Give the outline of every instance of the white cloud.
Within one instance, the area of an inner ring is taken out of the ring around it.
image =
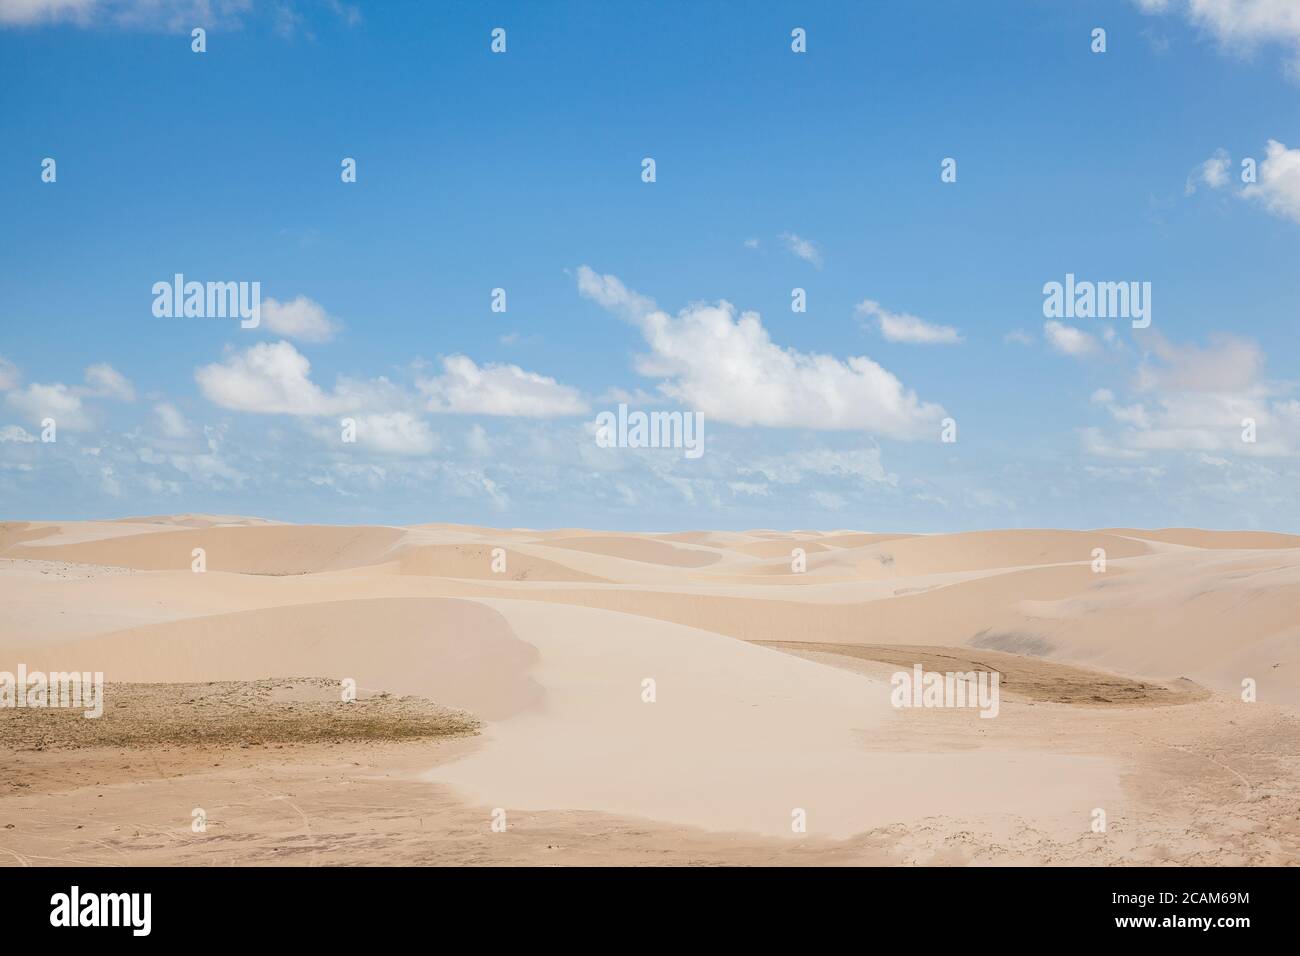
[[[1221,188],[1228,183],[1228,170],[1231,164],[1231,159],[1227,151],[1221,148],[1216,151],[1214,155],[1196,167],[1188,178],[1185,187],[1185,194],[1190,195],[1194,193],[1198,185],[1204,185],[1216,189]]]
[[[132,383],[122,374],[106,363],[100,363],[89,367],[85,371],[85,380],[90,394],[98,397],[109,398],[121,401],[130,402],[135,400],[135,392]]]
[[[756,238],[746,238],[743,243],[746,248],[752,249],[756,249],[760,247],[760,240]]]
[[[1257,166],[1257,181],[1245,185],[1236,193],[1238,197],[1259,203],[1273,214],[1300,223],[1300,148],[1290,149],[1280,142],[1270,139],[1266,146],[1264,159]],[[1195,192],[1195,184],[1202,183],[1216,189],[1229,185],[1228,171],[1231,160],[1221,149],[1216,155],[1202,164],[1188,181],[1186,193]]]
[[[1093,453],[1113,457],[1138,457],[1150,452],[1187,451],[1220,451],[1243,455],[1290,455],[1300,451],[1300,401],[1287,397],[1293,386],[1266,382],[1262,377],[1265,356],[1255,343],[1229,336],[1215,337],[1207,347],[1171,344],[1159,335],[1150,334],[1142,341],[1150,347],[1135,375],[1133,400],[1122,404],[1110,389],[1100,389],[1092,394],[1093,403],[1107,410],[1119,430],[1108,436],[1098,428],[1083,429],[1084,446]],[[1256,439],[1253,443],[1241,440],[1246,418],[1256,422]]]
[[[321,343],[330,341],[338,330],[338,323],[329,316],[321,305],[301,294],[287,303],[268,297],[261,301],[261,326],[270,332],[281,336],[306,342]]]
[[[876,319],[880,332],[885,339],[892,342],[912,344],[957,344],[964,340],[956,328],[950,326],[936,325],[910,314],[889,312],[874,300],[864,300],[856,306],[856,312],[860,315]]]
[[[618,278],[581,266],[577,275],[579,292],[635,324],[652,350],[637,360],[638,373],[659,380],[659,392],[710,419],[739,425],[873,431],[900,438],[916,438],[931,434],[944,412],[940,405],[922,402],[891,373],[863,355],[842,360],[829,355],[801,352],[774,344],[756,312],[739,313],[725,300],[714,305],[695,303],[673,317],[656,307],[652,300],[628,289]]]
[[[429,410],[451,413],[544,418],[585,414],[590,408],[574,388],[560,384],[553,378],[526,371],[516,365],[490,363],[480,366],[467,356],[453,355],[442,359],[443,373],[439,376],[418,382],[420,389],[427,394]]]
[[[191,429],[181,412],[169,403],[164,402],[154,405],[154,413],[160,430],[165,437],[177,439],[188,437],[191,433]]]
[[[1244,452],[1284,453],[1286,445],[1271,427],[1275,422],[1263,392],[1243,393],[1182,393],[1157,397],[1144,412],[1143,423],[1120,436],[1122,443],[1128,447],[1151,451],[1174,450],[1237,450]],[[1255,447],[1241,441],[1242,422],[1245,418],[1254,418],[1266,434]]]
[[[21,373],[16,365],[4,357],[0,356],[0,391],[6,391],[17,388],[21,381]]]
[[[1233,336],[1222,335],[1214,337],[1207,349],[1191,345],[1179,346],[1171,343],[1158,333],[1149,333],[1144,342],[1150,346],[1150,352],[1138,370],[1137,383],[1139,390],[1198,391],[1224,392],[1245,389],[1256,380],[1264,365],[1265,357],[1256,343]],[[1151,355],[1160,361],[1158,365],[1150,364]]]
[[[1099,389],[1092,394],[1091,399],[1093,403],[1106,408],[1117,422],[1141,428],[1150,428],[1150,418],[1145,408],[1140,404],[1124,406],[1117,403],[1115,395],[1109,389]]]
[[[1241,191],[1242,197],[1262,203],[1271,213],[1300,223],[1300,148],[1289,149],[1282,143],[1269,139],[1265,157],[1258,167],[1258,182],[1246,185]],[[1300,16],[1300,2],[1295,8]]]
[[[783,233],[779,237],[784,243],[789,252],[799,258],[810,263],[819,269],[823,266],[822,257],[820,250],[815,242],[800,237],[792,233]]]
[[[1191,22],[1214,35],[1224,46],[1246,53],[1258,43],[1275,42],[1290,46],[1298,53],[1295,65],[1300,63],[1300,5],[1293,0],[1136,0],[1144,13],[1154,14],[1177,10]]]
[[[31,26],[46,23],[70,23],[84,28],[105,23],[128,29],[180,31],[188,32],[190,28],[197,25],[211,29],[216,26],[235,27],[239,25],[239,17],[253,8],[252,0],[0,0],[0,26]]]
[[[6,405],[32,424],[39,424],[45,417],[53,418],[58,427],[76,431],[90,430],[95,423],[83,400],[89,398],[106,398],[123,401],[133,401],[135,396],[134,388],[127,378],[105,363],[99,363],[85,369],[85,385],[69,386],[63,383],[32,383],[22,389],[12,388],[5,394]]]
[[[159,455],[146,446],[139,449],[138,454],[141,461],[151,465],[167,464],[197,486],[214,489],[228,489],[242,487],[250,476],[228,461],[222,449],[225,437],[225,427],[204,426],[203,432],[207,453]],[[260,470],[264,466],[266,449],[259,449],[257,460],[249,463],[252,467]]]
[[[31,443],[36,441],[36,438],[20,426],[14,425],[10,425],[0,428],[0,443]]]
[[[66,20],[85,20],[97,4],[99,0],[0,0],[0,24],[9,25],[31,25],[49,21]]]
[[[38,424],[47,417],[54,419],[58,427],[76,431],[89,430],[93,424],[89,415],[83,407],[82,400],[76,390],[62,383],[45,384],[33,383],[21,390],[10,391],[6,396],[6,404],[31,424]]]
[[[356,419],[356,435],[358,444],[382,452],[393,454],[426,455],[433,451],[438,443],[427,422],[407,412],[396,411],[384,413],[360,414]]]
[[[579,267],[577,274],[578,291],[581,295],[594,301],[606,309],[619,313],[623,318],[635,324],[639,322],[643,315],[657,310],[654,301],[629,289],[616,276],[598,274],[588,266],[584,265]]]
[[[1044,334],[1051,347],[1060,353],[1079,358],[1087,357],[1097,353],[1101,347],[1095,337],[1078,329],[1050,319],[1044,325]]]
[[[1028,346],[1033,344],[1033,338],[1027,333],[1020,329],[1015,329],[1006,333],[1003,337],[1004,343]]]
[[[810,475],[820,479],[830,477],[851,479],[856,483],[872,482],[893,485],[898,484],[898,476],[887,471],[883,464],[879,447],[842,450],[824,448],[809,449],[775,458],[766,458],[737,465],[737,471],[743,475],[760,475],[770,483],[788,485],[803,483]]]
[[[342,418],[354,420],[356,445],[386,454],[426,456],[439,446],[437,438],[421,415],[426,405],[443,410],[532,417],[585,412],[574,391],[543,377],[530,375],[514,366],[490,366],[480,369],[462,355],[443,360],[449,374],[419,383],[422,395],[382,378],[365,381],[341,378],[332,390],[323,389],[312,380],[310,362],[290,342],[261,343],[196,370],[195,377],[204,396],[220,407],[238,411],[321,419],[307,427],[323,444],[339,445]],[[171,416],[159,409],[165,425]]]
[[[195,378],[204,396],[218,406],[232,410],[271,414],[304,415],[329,415],[344,410],[345,406],[337,397],[328,395],[310,380],[310,361],[286,340],[274,343],[260,343],[230,357],[223,363],[215,363],[196,369]]]

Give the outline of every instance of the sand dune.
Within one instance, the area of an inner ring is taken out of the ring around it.
[[[466,578],[487,580],[534,581],[600,582],[604,579],[544,558],[537,557],[513,547],[504,556],[504,570],[494,571],[494,552],[499,546],[488,544],[450,544],[403,547],[396,552],[400,573],[432,577]]]
[[[1064,813],[1086,814],[1088,807],[1117,797],[1116,769],[1104,759],[1010,753],[867,754],[854,741],[860,734],[876,735],[898,719],[885,683],[725,639],[711,633],[610,612],[556,605],[540,609],[511,601],[493,601],[522,638],[540,649],[537,676],[546,691],[546,706],[495,725],[489,732],[496,745],[436,771],[430,778],[456,785],[481,803],[537,810],[566,808],[580,798],[587,808],[720,829],[742,829],[777,836],[791,833],[791,812],[805,810],[820,833],[844,837],[890,823],[961,811],[977,815],[1027,810],[1042,797],[1026,775],[1048,773],[1057,804]],[[643,681],[655,681],[655,702],[644,700]]]
[[[7,550],[8,556],[153,570],[190,569],[195,548],[204,549],[208,570],[253,574],[301,574],[372,564],[382,560],[405,535],[400,529],[277,525],[212,525],[183,530],[150,531],[69,541],[56,535],[26,542]]]
[[[143,524],[159,524],[195,528],[201,528],[219,525],[243,526],[284,524],[282,522],[256,517],[208,514],[191,514],[141,516],[113,519],[118,523]]]
[[[733,543],[728,546],[727,550],[757,558],[781,558],[782,560],[770,566],[779,569],[784,567],[788,572],[793,549],[801,549],[807,554],[819,554],[828,552],[830,548],[826,544],[814,539],[789,539],[785,540],[773,539],[765,539],[741,543]]]
[[[1149,531],[1133,529],[1109,529],[1112,534],[1141,538],[1145,540],[1213,550],[1224,550],[1293,549],[1300,548],[1300,536],[1268,532],[1248,531],[1208,531],[1186,528]]]
[[[1300,537],[1265,533],[1135,529],[990,531],[948,535],[760,530],[659,535],[438,525],[386,527],[294,526],[235,516],[174,515],[87,522],[0,523],[0,669],[98,670],[123,690],[120,707],[152,708],[147,687],[310,679],[327,689],[350,677],[368,694],[388,693],[470,713],[482,722],[479,736],[383,754],[455,819],[487,821],[492,808],[505,808],[523,840],[576,842],[577,820],[608,834],[606,863],[640,859],[645,846],[691,846],[701,860],[781,859],[791,839],[823,859],[998,862],[1010,854],[1061,862],[1137,862],[1155,841],[1197,860],[1299,862],[1295,800],[1257,803],[1260,791],[1297,794],[1300,769],[1283,754],[1300,752]],[[900,710],[891,703],[891,675],[914,664],[930,670],[994,669],[1006,677],[1001,713],[990,721],[971,711]],[[131,776],[109,761],[96,774],[146,815],[175,797],[143,762]],[[12,773],[37,766],[24,736],[0,727],[0,762]],[[77,840],[53,819],[32,822],[34,844],[6,850],[28,860],[41,839]],[[63,806],[78,807],[80,771],[49,770]],[[148,859],[186,862],[186,849],[121,848],[111,832],[97,839]],[[1100,805],[1122,823],[1100,842],[1088,822]],[[446,847],[473,860],[480,836],[467,831]],[[221,786],[237,789],[258,778],[254,760]],[[308,750],[277,754],[278,766],[320,757]],[[206,571],[192,570],[192,549],[204,548]],[[806,553],[806,571],[791,567],[792,548]],[[806,814],[807,832],[791,828],[795,811]],[[1242,700],[1243,681],[1255,688],[1257,703]],[[231,847],[229,860],[262,860]],[[315,832],[344,832],[325,819]],[[1256,834],[1243,844],[1224,832]]]
[[[204,616],[135,628],[57,646],[21,647],[2,652],[0,668],[14,670],[19,660],[31,669],[101,671],[112,681],[176,683],[302,676],[305,672],[355,681],[359,688],[420,696],[491,719],[507,716],[536,702],[541,694],[530,673],[536,649],[516,639],[499,615],[481,603],[433,598],[391,598],[335,601]]]
[[[646,563],[686,568],[698,568],[717,563],[720,559],[719,555],[708,550],[678,546],[647,537],[580,537],[551,538],[546,542],[549,547],[564,548]]]

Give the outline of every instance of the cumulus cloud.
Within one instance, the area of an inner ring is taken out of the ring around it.
[[[31,25],[44,22],[64,20],[85,21],[98,4],[99,0],[0,0],[0,24],[9,25]]]
[[[1292,69],[1300,65],[1300,6],[1293,0],[1137,0],[1138,6],[1147,14],[1161,14],[1173,11],[1179,12],[1195,25],[1207,31],[1227,48],[1247,53],[1258,44],[1272,42],[1290,47],[1296,56]]]
[[[1050,346],[1055,350],[1063,354],[1078,358],[1088,357],[1097,353],[1100,349],[1100,344],[1095,337],[1083,331],[1054,320],[1049,320],[1044,325],[1044,335]]]
[[[1271,426],[1282,425],[1288,434],[1294,429],[1284,421],[1286,409],[1280,408],[1282,418],[1274,414],[1266,395],[1261,389],[1237,393],[1179,393],[1157,396],[1142,410],[1140,423],[1136,421],[1117,438],[1120,446],[1143,451],[1195,450],[1237,450],[1247,454],[1256,451],[1267,454],[1286,453],[1291,444],[1288,436],[1277,433]],[[1252,447],[1240,439],[1245,419],[1253,419],[1266,434]]]
[[[1258,167],[1258,179],[1256,183],[1246,185],[1241,191],[1242,197],[1260,203],[1272,213],[1300,223],[1300,148],[1290,149],[1276,140],[1268,140],[1265,157]],[[1300,5],[1296,5],[1297,15],[1300,16]]]
[[[635,324],[644,314],[656,311],[656,306],[652,300],[629,289],[616,276],[599,274],[584,264],[577,270],[577,279],[579,294],[590,299],[608,310],[613,311]]]
[[[1143,341],[1149,348],[1136,373],[1129,402],[1120,401],[1110,389],[1100,389],[1092,395],[1093,404],[1106,410],[1118,430],[1108,434],[1097,428],[1084,429],[1084,446],[1093,453],[1112,457],[1138,457],[1152,451],[1221,451],[1247,455],[1289,455],[1300,451],[1300,402],[1288,396],[1292,387],[1263,379],[1265,356],[1255,343],[1231,336],[1214,338],[1207,347],[1172,343],[1155,334]],[[1255,441],[1242,441],[1246,420],[1254,421]]]
[[[1255,182],[1246,184],[1235,194],[1240,198],[1260,204],[1270,213],[1300,223],[1300,148],[1290,149],[1280,142],[1270,139],[1266,146],[1264,159],[1257,166]],[[1193,193],[1198,183],[1217,189],[1230,185],[1228,171],[1232,160],[1222,149],[1195,170],[1188,182],[1186,193]]]
[[[442,359],[443,371],[441,375],[420,381],[418,386],[428,397],[428,409],[439,412],[537,418],[547,418],[585,414],[590,408],[574,388],[560,384],[553,378],[526,371],[516,365],[490,363],[480,366],[467,356],[453,355]]]
[[[86,368],[85,379],[89,393],[95,396],[130,402],[135,400],[134,388],[129,380],[107,363],[100,363]]]
[[[787,250],[798,258],[808,262],[820,269],[823,263],[820,250],[816,243],[810,240],[802,238],[795,234],[786,232],[777,237],[785,244]]]
[[[651,350],[637,359],[638,373],[659,380],[660,393],[713,420],[739,425],[872,431],[899,438],[918,438],[931,434],[944,413],[940,405],[923,402],[888,371],[864,355],[844,359],[782,347],[772,341],[757,312],[740,313],[728,302],[691,304],[674,317],[656,307],[653,301],[627,288],[616,276],[599,274],[584,265],[577,272],[578,292],[637,326]]]
[[[356,437],[359,445],[385,453],[411,455],[426,455],[432,452],[437,445],[437,441],[427,422],[408,412],[401,410],[381,413],[363,413],[356,417]]]
[[[1221,148],[1216,150],[1215,154],[1195,168],[1185,184],[1185,194],[1190,195],[1194,193],[1199,185],[1203,185],[1215,189],[1221,188],[1228,184],[1228,173],[1231,163],[1231,159],[1227,151]]]
[[[218,406],[236,411],[310,417],[343,416],[355,423],[355,441],[359,446],[383,453],[417,455],[429,454],[437,444],[429,425],[408,409],[393,406],[413,403],[414,399],[385,379],[363,382],[344,379],[329,393],[312,381],[310,361],[291,344],[283,341],[275,343],[260,343],[221,362],[199,368],[194,375],[204,396]],[[314,429],[324,442],[339,442],[341,424],[332,422]]]
[[[890,342],[913,344],[958,344],[964,340],[955,327],[932,324],[916,316],[905,313],[896,313],[886,310],[875,300],[864,300],[856,306],[856,314],[874,320],[883,337]]]
[[[107,24],[130,29],[174,31],[186,31],[197,25],[210,29],[217,25],[237,27],[241,16],[252,9],[252,0],[0,0],[0,26],[32,26],[49,23],[65,23],[85,27]]]
[[[273,298],[264,298],[261,303],[261,327],[276,335],[311,343],[322,343],[330,341],[338,331],[338,323],[328,315],[321,305],[302,294],[287,303]]]
[[[83,406],[82,399],[76,390],[62,383],[43,384],[34,382],[23,389],[9,392],[6,397],[7,406],[29,423],[38,424],[46,418],[53,418],[58,427],[76,431],[88,430],[93,427],[93,420]]]
[[[345,407],[337,398],[326,393],[310,379],[310,361],[286,340],[274,343],[259,343],[218,363],[209,364],[196,370],[195,378],[204,396],[218,406],[233,410],[269,414],[304,415],[325,415],[338,413]]]
[[[427,455],[438,446],[437,438],[420,414],[426,410],[535,418],[585,413],[587,409],[575,390],[511,365],[479,366],[463,355],[443,359],[444,374],[417,382],[418,392],[381,378],[366,381],[342,378],[329,390],[313,381],[310,361],[287,341],[258,344],[196,370],[195,377],[203,395],[217,406],[236,411],[317,419],[352,419],[357,445],[389,454]],[[323,421],[308,427],[324,442],[338,442],[340,423]]]
[[[84,373],[85,385],[71,386],[61,383],[32,383],[21,389],[11,388],[5,395],[6,406],[30,423],[38,424],[45,418],[53,418],[58,427],[74,431],[85,431],[94,427],[94,418],[83,400],[105,398],[121,401],[133,401],[135,396],[134,387],[128,379],[108,364],[100,363],[87,368]]]

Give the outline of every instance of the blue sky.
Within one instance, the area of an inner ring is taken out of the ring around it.
[[[402,3],[98,0],[0,0],[0,511],[5,518],[82,518],[200,510],[319,522],[453,522],[632,529],[794,527],[932,531],[1031,526],[1199,525],[1300,531],[1297,264],[1300,236],[1300,25],[1288,0],[845,3]],[[693,461],[674,448],[598,448],[592,421],[624,401],[631,409],[700,412],[706,452]],[[264,321],[154,317],[152,286],[180,272],[193,281],[260,281]],[[1117,318],[1047,319],[1042,286],[1073,272],[1082,281],[1151,283],[1151,328]],[[207,52],[190,50],[194,26],[207,29]],[[357,182],[341,182],[342,158],[357,160]],[[357,442],[341,441],[341,419],[357,421]],[[793,28],[806,29],[807,53],[791,51]],[[940,162],[956,159],[957,181],[941,182]],[[791,311],[792,288],[806,290],[807,312]],[[941,442],[941,419],[955,420],[957,441]],[[506,312],[491,311],[492,289],[506,289]],[[495,27],[506,29],[506,52],[489,49]],[[1257,161],[1256,182],[1240,182],[1245,158]],[[56,160],[56,181],[41,181],[44,158]],[[1105,28],[1106,52],[1092,52],[1095,27]],[[642,182],[643,158],[655,159],[655,182]],[[57,441],[39,440],[51,416]]]

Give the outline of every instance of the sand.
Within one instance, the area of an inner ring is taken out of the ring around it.
[[[601,864],[1207,864],[1300,863],[1300,537],[1196,529],[1014,530],[945,535],[697,530],[665,535],[453,526],[298,526],[241,517],[191,514],[89,522],[0,523],[0,670],[102,671],[106,716],[94,722],[64,712],[0,710],[0,864],[446,863]],[[987,720],[974,708],[896,708],[890,678],[916,666],[935,671],[994,670],[1002,676],[998,716]],[[335,698],[343,680],[359,688],[355,703]],[[206,571],[192,571],[193,549],[203,548]],[[792,571],[793,550],[801,549],[807,570]],[[191,828],[196,806],[210,825]]]

